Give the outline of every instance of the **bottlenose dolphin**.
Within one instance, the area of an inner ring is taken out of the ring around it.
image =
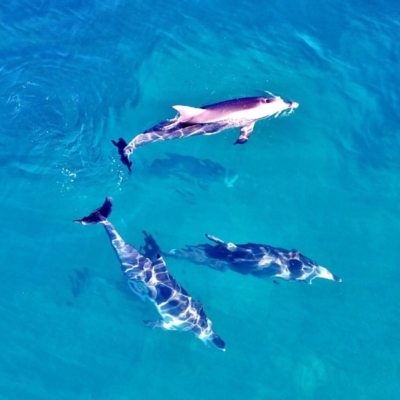
[[[210,235],[205,236],[216,244],[214,245],[207,244],[193,245],[189,245],[182,249],[174,249],[163,255],[184,259],[196,264],[205,265],[223,272],[229,269],[242,274],[250,274],[262,278],[278,277],[285,280],[296,281],[302,281],[311,284],[313,279],[320,278],[341,282],[340,278],[334,275],[324,267],[320,266],[312,260],[295,250],[287,250],[267,245],[250,243],[237,245],[232,243],[225,242],[220,239]],[[150,235],[145,237],[146,242],[149,236],[153,241],[153,246],[156,245],[153,237]]]
[[[221,350],[225,351],[225,342],[212,330],[212,323],[207,317],[201,304],[195,301],[188,293],[168,272],[164,259],[158,254],[153,261],[143,255],[133,246],[124,241],[111,223],[107,220],[112,210],[112,203],[110,198],[106,198],[102,206],[94,211],[90,215],[73,221],[84,225],[91,224],[103,224],[107,234],[121,264],[121,268],[128,281],[130,287],[142,300],[149,299],[155,306],[162,318],[155,321],[143,321],[149,328],[161,328],[167,330],[178,330],[191,332],[205,343],[211,342]]]
[[[172,119],[163,121],[146,131],[136,136],[123,150],[123,156],[120,152],[122,162],[130,168],[129,161],[129,157],[135,149],[148,143],[165,140],[169,140],[199,135],[211,135],[216,134],[226,129],[239,127],[241,128],[239,137],[234,144],[243,144],[247,142],[254,128],[255,123],[259,120],[273,116],[277,116],[283,112],[288,111],[290,114],[299,104],[295,102],[285,101],[280,96],[274,96],[270,97],[249,97],[230,100],[197,108],[188,106],[178,105],[172,106],[180,114]],[[118,144],[113,143],[119,148]]]

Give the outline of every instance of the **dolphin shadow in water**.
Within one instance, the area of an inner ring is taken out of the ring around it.
[[[133,138],[123,149],[124,159],[121,154],[121,149],[125,141],[120,137],[119,145],[113,142],[117,146],[123,164],[128,166],[129,170],[128,160],[133,151],[137,148],[152,142],[177,139],[182,138],[201,135],[213,135],[230,128],[241,128],[239,137],[234,144],[243,144],[248,141],[253,131],[255,123],[259,120],[278,115],[285,112],[291,113],[294,109],[298,107],[298,103],[284,100],[278,96],[272,96],[268,97],[252,97],[229,100],[214,104],[204,106],[199,108],[178,105],[172,106],[180,114],[176,117],[169,120],[163,121]]]
[[[76,300],[85,290],[87,288],[90,277],[90,274],[88,268],[84,267],[83,269],[79,270],[78,269],[74,269],[74,273],[70,275],[69,274],[69,279],[71,287],[71,291],[73,296],[73,299]],[[72,306],[72,302],[67,300],[66,305]]]
[[[220,164],[208,159],[200,159],[192,156],[166,152],[164,156],[156,159],[152,162],[148,168],[148,172],[161,178],[167,178],[172,176],[186,182],[195,182],[197,186],[203,189],[206,189],[214,182],[224,183],[226,186],[233,177],[236,181],[238,175],[232,171],[228,170]]]
[[[172,257],[187,260],[195,264],[204,265],[222,272],[224,272],[228,269],[244,275],[252,275],[261,278],[267,278],[274,277],[292,281],[301,281],[311,284],[313,279],[320,278],[341,282],[341,278],[334,275],[325,268],[319,265],[296,250],[287,250],[267,245],[251,243],[237,245],[232,243],[228,243],[210,235],[205,236],[215,244],[213,245],[209,244],[189,245],[181,249],[174,249],[167,253],[161,253],[166,257]]]
[[[222,179],[226,177],[228,171],[222,165],[208,159],[200,159],[192,156],[166,152],[163,158],[158,158],[153,161],[149,168],[150,173],[164,176],[169,175],[173,175],[179,177],[188,175],[205,179]]]
[[[146,326],[153,328],[161,328],[167,330],[177,330],[190,332],[206,343],[212,343],[221,350],[225,350],[225,342],[212,330],[212,323],[208,318],[201,304],[195,301],[181,285],[169,273],[165,262],[160,254],[156,255],[154,261],[145,256],[134,247],[123,240],[114,227],[108,220],[112,210],[111,198],[106,198],[102,206],[87,216],[74,221],[83,225],[94,224],[102,224],[120,262],[122,271],[127,279],[129,287],[142,299],[151,301],[155,306],[162,319],[154,321],[145,321]],[[151,236],[144,232],[146,240],[145,251],[153,255],[156,247]]]

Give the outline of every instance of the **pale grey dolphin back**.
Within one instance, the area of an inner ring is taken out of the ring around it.
[[[181,106],[174,106],[174,108],[183,114],[185,109],[199,110],[204,110],[203,112],[186,119],[186,117],[181,117],[181,121],[186,123],[197,124],[207,123],[211,119],[226,119],[233,113],[241,111],[254,109],[263,104],[271,103],[278,98],[256,97],[243,98],[233,99],[209,105],[203,106],[197,109],[196,108]]]

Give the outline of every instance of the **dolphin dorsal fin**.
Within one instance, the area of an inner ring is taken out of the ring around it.
[[[187,106],[177,105],[173,105],[175,106],[172,106],[175,110],[179,112],[180,115],[178,119],[181,123],[187,122],[192,118],[199,115],[205,111],[204,109]]]

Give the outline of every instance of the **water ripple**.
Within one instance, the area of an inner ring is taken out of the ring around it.
[[[101,151],[95,146],[104,135],[112,118],[118,118],[124,110],[135,106],[140,96],[140,90],[136,76],[140,63],[139,53],[144,54],[151,49],[151,40],[144,39],[132,43],[131,35],[140,28],[121,19],[122,14],[128,13],[127,6],[117,1],[106,4],[96,1],[81,3],[71,0],[55,6],[45,1],[8,3],[1,6],[0,38],[2,42],[0,56],[4,61],[0,70],[0,99],[3,104],[0,114],[0,127],[2,147],[13,154],[12,165],[19,165],[23,170],[37,170],[26,166],[34,161],[38,162],[37,156],[41,154],[39,165],[57,166],[67,159],[78,168],[84,163],[95,163],[101,156]],[[49,173],[51,169],[44,169],[42,173]]]

